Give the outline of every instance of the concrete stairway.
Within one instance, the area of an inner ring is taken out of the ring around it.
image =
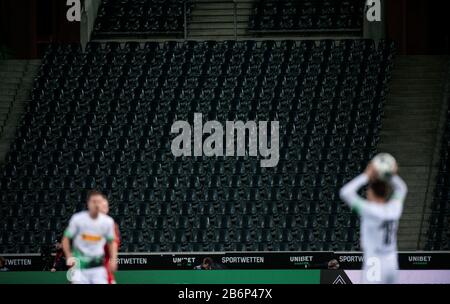
[[[444,102],[442,96],[444,88],[448,58],[443,56],[398,56],[396,60],[386,106],[378,151],[392,153],[399,161],[400,173],[408,185],[409,193],[405,203],[404,213],[400,223],[398,240],[400,250],[413,250],[422,248],[421,240],[428,227],[427,223],[435,182],[435,176],[438,163],[439,138],[438,134],[442,115]]]
[[[14,138],[16,129],[24,110],[25,103],[29,98],[30,93],[33,83],[35,77],[40,65],[40,61],[34,60],[29,61],[25,60],[4,60],[0,62],[0,164],[4,162],[7,153],[10,145]]]
[[[191,18],[188,25],[188,38],[193,39],[209,39],[218,40],[235,39],[234,6],[233,0],[196,0],[194,8],[192,11]],[[237,38],[245,38],[251,36],[248,32],[249,18],[252,12],[255,0],[235,0],[236,4],[236,20]]]

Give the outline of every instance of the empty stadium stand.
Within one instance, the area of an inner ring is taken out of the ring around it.
[[[139,1],[129,0],[103,0],[98,13],[93,35],[94,39],[122,37],[129,35],[136,37],[145,38],[157,35],[169,35],[182,36],[184,32],[186,16],[186,21],[190,18],[190,14],[192,6],[189,1],[179,0],[143,0]]]
[[[41,244],[50,244],[59,238],[71,214],[84,208],[85,190],[97,187],[108,193],[111,200],[111,213],[121,227],[124,252],[155,251],[336,250],[358,249],[358,219],[341,202],[337,193],[342,184],[361,171],[376,151],[394,51],[393,44],[383,41],[376,45],[373,40],[259,41],[244,41],[167,42],[89,44],[84,54],[78,46],[52,46],[45,55],[24,117],[0,174],[0,252],[38,252]],[[194,112],[201,112],[210,120],[280,120],[280,162],[276,168],[261,168],[258,159],[245,157],[174,157],[170,150],[171,139],[170,128],[175,120],[191,120]]]
[[[250,23],[250,28],[254,31],[263,31],[267,32],[274,31],[305,31],[361,31],[363,24],[364,1],[360,0],[300,0],[296,1],[292,0],[259,0],[256,5]]]

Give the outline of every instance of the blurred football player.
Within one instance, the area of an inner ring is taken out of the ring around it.
[[[104,265],[105,257],[104,246],[107,245],[110,258],[108,267],[110,272],[115,272],[117,268],[117,249],[115,239],[115,229],[114,220],[110,217],[100,212],[100,206],[107,198],[101,193],[96,191],[92,191],[88,193],[87,202],[88,210],[77,213],[73,215],[65,232],[62,243],[65,256],[66,256],[67,266],[72,267],[69,271],[70,275],[69,279],[75,284],[108,284],[108,272]]]
[[[367,167],[364,173],[358,176],[343,187],[340,192],[341,199],[349,205],[353,210],[357,212],[361,219],[360,244],[364,253],[363,270],[363,283],[368,284],[391,284],[396,283],[398,271],[397,236],[398,223],[403,211],[403,205],[407,192],[407,187],[403,180],[397,175],[398,169],[396,162],[391,156],[386,153],[375,158]],[[366,199],[358,195],[358,190],[367,185]]]

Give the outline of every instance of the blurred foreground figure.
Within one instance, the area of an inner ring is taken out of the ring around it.
[[[364,252],[363,273],[363,283],[370,284],[391,284],[396,283],[398,271],[397,237],[398,223],[401,217],[403,209],[403,205],[407,192],[407,188],[404,182],[397,174],[398,168],[394,158],[388,154],[380,154],[369,164],[364,173],[358,176],[343,187],[340,191],[340,198],[349,205],[352,209],[358,213],[361,219],[361,225],[360,240],[361,248]],[[362,187],[367,185],[366,198],[361,197],[358,192]]]
[[[66,230],[65,229],[63,240],[63,248],[66,258],[68,266],[72,268],[69,273],[68,279],[75,284],[108,284],[108,271],[115,272],[117,268],[117,244],[115,241],[115,227],[114,220],[110,217],[100,212],[101,206],[107,198],[101,193],[96,191],[91,191],[88,195],[87,202],[88,210],[77,213],[73,215]],[[108,267],[104,266],[105,256],[105,245],[107,244],[110,258]]]

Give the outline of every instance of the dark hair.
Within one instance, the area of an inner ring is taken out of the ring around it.
[[[100,195],[101,196],[105,199],[107,199],[106,195],[100,191],[96,190],[89,190],[87,194],[87,199],[85,200],[89,201],[90,200],[92,196]]]
[[[389,185],[385,182],[380,180],[375,180],[370,183],[369,187],[377,197],[387,198],[389,194],[390,190],[390,189]]]
[[[203,264],[206,264],[211,266],[213,263],[213,262],[212,258],[208,257],[206,257],[205,259],[204,257]]]
[[[0,263],[3,267],[4,266],[6,261],[5,258],[0,256]]]

